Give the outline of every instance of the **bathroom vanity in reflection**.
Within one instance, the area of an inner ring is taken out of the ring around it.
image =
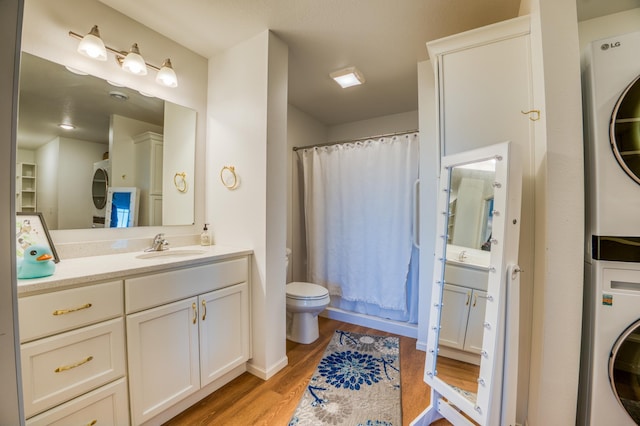
[[[488,267],[465,264],[461,262],[446,260],[444,283],[442,294],[442,309],[440,322],[439,355],[449,358],[473,364],[480,365],[483,336],[483,325],[485,314],[487,295],[488,273]]]
[[[519,268],[517,264],[520,221],[521,187],[521,172],[515,146],[508,142],[443,157],[441,175],[441,189],[439,198],[436,248],[425,365],[425,381],[432,389],[431,404],[411,425],[428,425],[442,417],[457,425],[514,425],[517,375],[519,311]],[[486,184],[478,180],[474,183],[475,195],[456,190],[456,184],[465,173],[475,173],[481,170],[487,175]],[[478,372],[475,382],[464,381],[447,371],[451,358],[466,363],[465,371]],[[457,233],[465,228],[467,246],[453,245],[450,233]],[[468,205],[464,220],[460,218],[453,219],[452,206]],[[485,200],[491,200],[489,209]]]
[[[65,260],[59,264],[55,275],[46,279],[20,280],[18,284],[18,298],[24,407],[27,425],[71,424],[137,425],[149,421],[162,423],[246,371],[246,362],[251,356],[250,338],[249,251],[213,246],[204,249],[200,250],[175,250],[176,256],[142,256],[131,253]]]

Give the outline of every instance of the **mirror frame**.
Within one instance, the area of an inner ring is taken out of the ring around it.
[[[515,151],[516,146],[508,141],[470,151],[443,157],[441,161],[440,184],[435,252],[434,275],[431,300],[424,379],[431,388],[431,405],[414,421],[413,425],[426,425],[444,416],[455,425],[473,425],[467,417],[481,425],[502,424],[515,424],[517,367],[519,298],[519,268],[517,264],[519,238],[522,179],[519,156]],[[475,404],[438,377],[436,368],[447,244],[448,211],[451,177],[454,167],[496,158],[492,247],[490,257],[486,307],[477,397]]]

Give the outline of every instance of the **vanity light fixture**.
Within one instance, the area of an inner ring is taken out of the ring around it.
[[[131,47],[130,51],[124,58],[121,65],[124,70],[136,75],[147,75],[147,67],[145,62],[143,58],[140,53],[137,43],[134,43]]]
[[[94,25],[89,34],[84,36],[69,30],[69,36],[81,40],[78,47],[78,52],[90,58],[98,60],[106,61],[107,51],[112,53],[118,63],[124,70],[133,74],[142,76],[147,74],[147,68],[154,69],[158,73],[155,80],[158,84],[173,88],[178,86],[177,76],[172,66],[170,59],[166,58],[161,67],[146,63],[141,55],[137,43],[133,44],[129,52],[121,51],[105,45],[100,36],[97,25]]]
[[[345,88],[357,85],[363,84],[365,81],[365,79],[361,72],[354,67],[349,67],[330,73],[330,77],[336,81],[342,88]]]
[[[173,68],[171,62],[168,57],[163,63],[161,68],[158,72],[155,81],[168,87],[177,87],[177,77]]]
[[[107,51],[103,41],[102,40],[97,25],[94,25],[88,34],[82,37],[77,49],[78,52],[90,58],[102,61],[106,61],[107,57]]]

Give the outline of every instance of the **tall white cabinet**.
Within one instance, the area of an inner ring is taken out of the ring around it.
[[[529,151],[531,131],[530,118],[536,114],[526,112],[535,109],[532,104],[531,62],[530,58],[529,17],[525,16],[431,42],[426,45],[435,68],[437,84],[439,137],[443,156],[511,140],[522,147],[525,154]]]
[[[152,132],[144,132],[134,137],[133,140],[135,148],[135,186],[139,188],[141,193],[139,212],[138,225],[144,225],[157,226],[162,225],[163,158],[163,135]]]
[[[421,157],[421,176],[427,177],[434,166],[428,156],[443,156],[508,141],[512,142],[519,151],[523,175],[522,202],[520,233],[519,264],[524,271],[533,271],[534,246],[534,143],[537,120],[546,112],[538,110],[534,98],[529,16],[523,16],[426,43],[435,78],[435,112],[424,119],[424,123],[430,124],[433,119],[437,144],[425,144],[426,152]],[[530,331],[533,273],[521,274],[519,377],[526,378],[528,374],[530,353],[528,349]],[[422,87],[420,109],[428,112],[433,108],[424,102],[432,101],[431,88]],[[463,344],[458,353],[476,356],[474,346],[458,340],[455,345]],[[521,401],[526,401],[526,380],[521,380],[519,411],[524,410]],[[422,257],[421,270],[431,270],[432,258]],[[462,321],[467,318],[467,332],[478,319],[451,314]],[[421,288],[428,292],[432,281],[430,276]],[[457,294],[466,303],[467,291]],[[471,287],[465,281],[457,284],[463,287]],[[462,322],[451,326],[459,328]],[[462,310],[469,307],[462,303]]]

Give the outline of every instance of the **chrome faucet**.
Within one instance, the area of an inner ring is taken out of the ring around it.
[[[170,248],[168,247],[169,243],[164,237],[164,233],[158,233],[154,238],[152,247],[150,247],[144,250],[145,252],[160,251],[168,250]]]

